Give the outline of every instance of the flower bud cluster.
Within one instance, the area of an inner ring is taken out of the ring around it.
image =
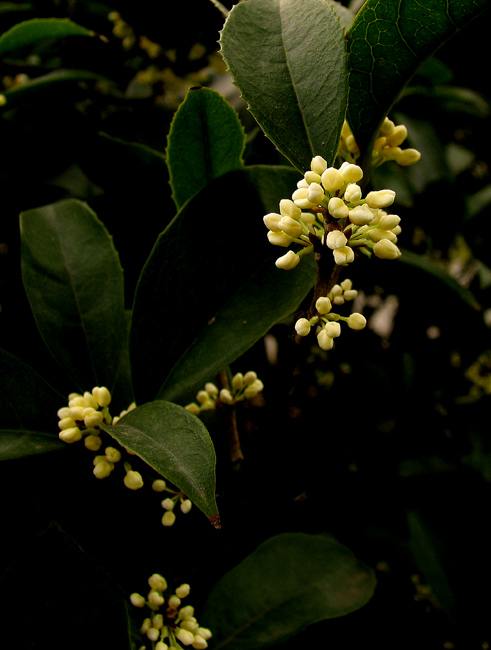
[[[104,422],[108,424],[112,422],[108,407],[111,401],[110,391],[105,387],[94,387],[91,392],[86,391],[83,395],[78,393],[71,393],[68,397],[68,405],[57,412],[59,419],[58,425],[60,430],[59,438],[68,443],[78,442],[85,435],[85,446],[93,451],[97,451],[101,446],[99,425]]]
[[[386,117],[379,130],[372,152],[371,168],[375,168],[387,161],[393,160],[401,166],[407,166],[415,164],[421,157],[421,153],[415,149],[409,148],[401,149],[400,145],[407,139],[407,128],[403,125],[396,125]],[[350,127],[347,121],[345,121],[342,128],[340,141],[338,151],[338,156],[347,161],[355,164],[360,155],[360,151]]]
[[[340,305],[353,300],[357,296],[357,291],[352,289],[352,280],[346,279],[339,285],[334,285],[327,296],[318,298],[316,302],[317,314],[310,319],[302,318],[298,319],[295,325],[295,329],[298,335],[303,337],[308,335],[313,327],[315,328],[319,347],[326,351],[332,349],[334,343],[334,339],[340,336],[341,332],[341,322],[346,322],[349,328],[356,330],[364,329],[366,325],[366,319],[362,314],[354,312],[350,316],[346,317],[332,311],[333,305]]]
[[[378,257],[385,259],[394,259],[400,255],[396,242],[401,229],[399,225],[400,219],[397,215],[390,215],[383,209],[392,205],[395,199],[395,192],[388,189],[369,192],[364,199],[358,182],[363,178],[363,171],[359,166],[344,161],[339,169],[327,166],[327,162],[319,155],[311,160],[311,169],[298,184],[291,201],[286,199],[280,201],[280,214],[271,213],[264,216],[263,221],[269,230],[268,238],[271,243],[285,247],[293,243],[302,246],[298,252],[291,250],[276,260],[276,267],[287,270],[294,269],[302,257],[324,246],[332,250],[335,264],[345,266],[354,261],[356,248],[371,257],[372,252]],[[318,218],[322,214],[322,223]]]
[[[222,405],[234,406],[239,402],[256,397],[264,388],[263,382],[257,377],[257,373],[253,371],[249,371],[244,374],[240,373],[236,373],[232,378],[230,388],[224,388],[219,390],[216,385],[210,382],[205,385],[204,390],[199,391],[196,396],[196,401],[189,404],[184,408],[195,415],[199,415],[201,411],[210,410],[214,410]]]
[[[174,510],[179,501],[180,509],[183,514],[189,513],[192,507],[192,503],[182,491],[171,489],[163,479],[158,479],[153,481],[152,488],[157,493],[166,492],[172,496],[166,498],[161,501],[161,505],[165,512],[162,518],[162,526],[169,527],[175,523],[176,517]]]
[[[151,611],[151,615],[145,618],[140,629],[141,634],[146,636],[151,643],[154,650],[179,650],[183,647],[191,647],[197,650],[202,650],[208,647],[207,641],[212,637],[211,631],[200,626],[194,614],[194,608],[189,605],[182,605],[182,601],[190,594],[190,586],[185,583],[176,588],[174,594],[169,594],[167,583],[164,577],[159,574],[154,574],[147,580],[150,588],[146,599],[138,593],[131,594],[130,600],[133,605],[138,608],[148,607]]]

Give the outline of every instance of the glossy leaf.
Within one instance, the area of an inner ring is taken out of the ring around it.
[[[280,643],[297,634],[310,625],[323,620],[345,615],[363,606],[372,596],[375,586],[375,578],[372,570],[355,558],[351,551],[329,536],[298,533],[283,533],[267,540],[242,562],[219,580],[214,587],[206,603],[200,622],[213,630],[213,649],[230,648],[237,650],[260,650]]]
[[[177,208],[181,207],[190,198],[196,194],[212,180],[231,170],[238,169],[243,166],[242,157],[245,144],[245,134],[235,111],[219,93],[209,88],[194,87],[190,89],[174,116],[169,135],[166,153],[172,191]]]
[[[290,168],[258,166],[229,173],[213,182],[187,203],[160,237],[143,271],[136,292],[130,336],[131,363],[137,403],[142,403],[157,398],[179,401],[214,377],[216,373],[243,353],[278,321],[294,311],[315,281],[315,266],[312,256],[305,258],[293,271],[278,270],[273,262],[286,250],[269,244],[262,218],[266,213],[277,211],[280,199],[290,196],[296,185],[298,174]],[[211,212],[203,213],[203,206],[212,206]]]
[[[63,201],[24,212],[21,216],[22,274],[25,289],[39,330],[49,350],[74,383],[73,390],[90,390],[95,385],[105,385],[112,391],[121,370],[125,365],[127,335],[124,308],[123,273],[111,237],[91,209],[83,202],[73,199]],[[128,392],[129,377],[120,380]]]
[[[249,108],[263,130],[281,152],[301,173],[310,168],[311,157],[321,154],[331,165],[335,157],[346,106],[346,57],[344,31],[331,4],[323,0],[309,0],[307,12],[304,2],[297,0],[248,0],[235,6],[230,13],[221,35],[221,50],[226,63]]]
[[[86,29],[78,24],[67,19],[57,18],[37,18],[19,23],[0,36],[0,56],[30,45],[38,41],[49,38],[60,39],[69,36],[95,36],[94,32]]]
[[[420,65],[430,57],[443,43],[454,35],[489,5],[488,0],[465,1],[461,0],[428,0],[423,4],[414,0],[391,0],[385,3],[378,0],[367,0],[358,14],[349,32],[348,44],[349,90],[347,118],[362,152],[370,149],[372,140],[380,124],[403,89]]]
[[[58,438],[59,429],[53,429],[55,433],[24,429],[8,429],[0,428],[0,461],[11,460],[58,451],[66,449],[67,445]]]
[[[136,454],[163,476],[173,483],[187,495],[195,505],[201,509],[214,525],[219,526],[218,510],[215,498],[215,467],[216,461],[214,448],[207,430],[199,419],[178,405],[158,400],[144,404],[125,415],[116,425],[105,425],[101,427],[112,436],[123,446]]]

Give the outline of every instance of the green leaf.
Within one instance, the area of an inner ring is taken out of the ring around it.
[[[30,45],[38,41],[49,38],[60,39],[69,36],[95,36],[95,33],[67,19],[53,18],[37,18],[19,23],[0,36],[0,56]]]
[[[139,406],[120,419],[116,425],[100,425],[103,429],[117,440],[121,445],[137,454],[148,464],[183,491],[196,506],[202,510],[215,526],[219,526],[218,510],[215,498],[216,481],[215,476],[215,467],[216,461],[214,448],[207,430],[199,419],[178,405],[168,402],[157,400]]]
[[[21,242],[23,283],[39,330],[49,350],[74,383],[74,390],[89,390],[95,385],[105,385],[112,391],[127,357],[127,337],[124,307],[123,273],[109,233],[90,208],[83,202],[73,199],[69,199],[21,213]],[[129,390],[129,377],[120,377],[122,390],[128,393],[124,399],[131,401]]]
[[[214,587],[206,603],[200,622],[213,630],[212,646],[214,650],[229,647],[235,650],[260,650],[280,643],[297,634],[310,625],[323,620],[345,615],[363,606],[372,596],[375,586],[375,578],[372,570],[357,560],[349,550],[330,536],[299,533],[283,533],[267,540],[242,562],[219,580]]]
[[[212,180],[231,170],[239,169],[243,166],[242,157],[245,145],[245,134],[235,111],[219,93],[207,88],[196,87],[190,89],[175,115],[171,125],[166,153],[173,198],[178,209],[190,198],[196,194]]]
[[[260,126],[279,150],[302,174],[310,168],[311,158],[321,154],[331,165],[335,158],[346,107],[347,77],[344,31],[330,3],[323,0],[309,0],[307,12],[304,2],[297,0],[249,0],[236,5],[230,12],[221,35],[221,51],[235,82]]]
[[[130,335],[130,351],[137,404],[156,398],[180,401],[243,353],[278,321],[294,311],[315,281],[315,266],[312,256],[305,258],[294,270],[286,271],[277,269],[273,261],[287,251],[269,244],[262,218],[266,213],[277,211],[280,199],[290,196],[298,180],[298,174],[290,168],[259,166],[231,172],[214,181],[186,204],[159,238],[142,274],[136,291]],[[203,206],[212,206],[212,218],[203,216]]]
[[[382,2],[378,0],[367,0],[359,12],[349,32],[348,44],[349,90],[347,118],[362,152],[370,151],[372,142],[382,121],[405,86],[421,64],[425,62],[438,48],[484,10],[489,4],[488,0],[463,1],[459,0],[428,0],[423,4],[414,0],[393,0]]]
[[[35,8],[32,3],[22,3],[18,4],[15,2],[9,2],[0,2],[0,15],[16,12],[20,12],[29,11]]]
[[[62,442],[57,435],[59,430],[56,428],[53,433],[34,430],[20,429],[8,429],[0,428],[0,459],[1,461],[18,459],[62,450],[67,448],[66,443]]]

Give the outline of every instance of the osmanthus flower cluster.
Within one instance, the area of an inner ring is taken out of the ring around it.
[[[147,607],[150,611],[150,615],[145,618],[140,629],[141,634],[145,635],[152,644],[153,650],[180,650],[184,647],[191,647],[197,650],[207,648],[207,641],[213,636],[209,629],[200,626],[194,614],[194,608],[189,605],[182,605],[182,601],[190,594],[190,586],[186,584],[179,585],[173,594],[169,594],[166,580],[161,574],[154,574],[147,580],[150,588],[146,598],[138,593],[131,594],[130,601],[137,608]],[[145,646],[141,646],[140,650],[144,650]]]
[[[398,164],[402,166],[409,166],[414,164],[420,160],[421,154],[418,150],[410,148],[401,149],[400,145],[407,139],[407,129],[403,124],[396,126],[393,122],[386,117],[380,128],[373,146],[372,154],[371,167],[375,168],[388,161],[393,160]],[[342,128],[340,141],[338,151],[338,156],[349,162],[356,163],[360,155],[360,151],[350,127],[347,121],[345,121]]]
[[[203,390],[199,391],[196,396],[196,401],[189,404],[184,408],[195,415],[199,415],[201,411],[214,410],[222,405],[235,406],[238,402],[254,398],[263,390],[264,386],[263,382],[257,377],[257,373],[253,371],[249,371],[244,374],[238,372],[232,377],[230,389],[226,388],[219,390],[217,386],[210,382],[206,383]]]
[[[192,507],[192,503],[182,491],[171,489],[163,479],[155,479],[152,484],[152,488],[154,491],[159,493],[166,492],[172,496],[166,498],[161,501],[161,505],[165,512],[162,518],[162,526],[169,527],[175,523],[176,517],[174,511],[175,507],[179,502],[181,512],[185,514],[189,513]]]
[[[366,318],[361,314],[355,312],[348,316],[343,316],[332,311],[333,305],[341,305],[347,302],[354,300],[358,292],[352,289],[352,280],[346,279],[339,285],[336,283],[326,297],[322,297],[318,298],[315,305],[318,313],[309,319],[305,318],[301,318],[296,321],[295,328],[298,335],[303,337],[308,335],[313,327],[315,328],[319,347],[324,350],[330,350],[334,344],[334,339],[340,336],[341,332],[341,322],[347,323],[348,327],[354,330],[362,330],[366,325]]]
[[[268,230],[268,240],[275,245],[288,248],[291,244],[301,245],[298,251],[290,250],[275,261],[279,269],[291,270],[299,263],[301,258],[325,246],[332,251],[335,265],[346,266],[355,260],[355,249],[369,256],[373,253],[379,258],[394,259],[402,254],[396,245],[397,235],[401,232],[399,216],[387,213],[385,209],[392,205],[395,199],[395,191],[387,189],[369,192],[363,199],[361,187],[357,184],[363,177],[363,170],[355,164],[344,162],[339,169],[327,166],[327,162],[319,155],[311,160],[311,169],[305,173],[291,199],[282,199],[279,205],[280,213],[269,213],[262,218]]]

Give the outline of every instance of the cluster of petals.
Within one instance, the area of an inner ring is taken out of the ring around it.
[[[327,162],[319,155],[311,160],[311,168],[298,183],[291,200],[287,199],[280,201],[280,212],[266,214],[262,220],[268,229],[268,239],[272,244],[283,247],[300,246],[299,250],[290,249],[276,260],[276,267],[289,271],[298,265],[302,257],[314,251],[313,237],[332,250],[335,265],[346,266],[354,261],[356,248],[368,255],[374,254],[382,259],[394,259],[401,254],[396,245],[400,219],[397,215],[389,215],[384,211],[395,201],[395,191],[388,189],[369,192],[363,199],[361,187],[357,184],[363,177],[363,170],[356,164],[345,162],[338,169],[327,166]]]
[[[190,594],[190,586],[186,583],[176,588],[173,594],[168,595],[168,587],[165,578],[159,574],[154,574],[147,580],[150,588],[146,598],[138,593],[131,594],[130,599],[132,605],[138,608],[148,607],[151,611],[151,615],[145,618],[139,631],[152,642],[154,650],[171,650],[189,646],[197,650],[202,650],[208,647],[207,641],[213,636],[209,629],[200,626],[194,614],[194,608],[189,605],[182,605],[182,600]]]
[[[366,319],[362,314],[355,312],[346,317],[332,311],[333,305],[341,305],[346,302],[354,300],[358,292],[352,289],[352,285],[351,280],[347,279],[339,285],[335,285],[331,290],[327,296],[318,298],[316,302],[317,314],[310,319],[304,318],[298,319],[295,324],[295,329],[298,335],[303,337],[308,335],[313,327],[316,330],[318,346],[325,351],[332,349],[335,339],[339,337],[341,333],[341,322],[346,322],[349,328],[356,330],[364,329],[366,325]]]
[[[79,393],[71,393],[68,397],[68,405],[58,410],[57,414],[59,419],[58,426],[60,430],[59,438],[65,442],[72,443],[81,440],[84,435],[87,448],[97,451],[100,445],[98,437],[100,431],[99,426],[104,422],[111,423],[111,418],[107,408],[111,401],[110,391],[105,387],[94,387],[91,392]]]
[[[211,382],[206,383],[203,390],[199,391],[196,396],[196,401],[189,404],[184,408],[195,415],[199,415],[201,411],[210,410],[215,410],[218,406],[223,405],[233,406],[243,400],[255,398],[264,388],[263,382],[257,377],[257,373],[253,371],[249,371],[244,374],[240,373],[236,373],[232,378],[230,388],[222,388],[220,391],[217,386]]]

